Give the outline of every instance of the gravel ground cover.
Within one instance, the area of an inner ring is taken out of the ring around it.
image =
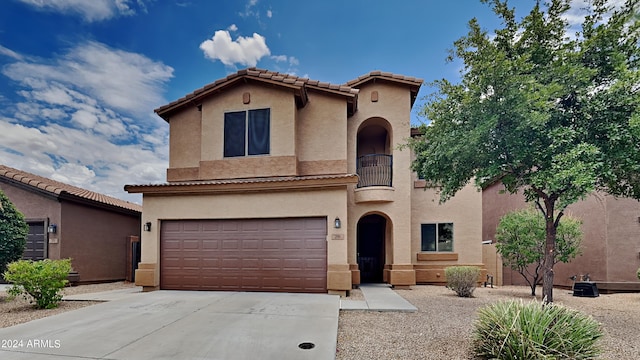
[[[528,287],[477,288],[474,293],[475,298],[458,298],[454,292],[442,286],[419,285],[409,290],[395,290],[399,294],[419,309],[417,313],[385,312],[341,311],[339,320],[338,341],[336,359],[472,359],[471,340],[473,325],[478,308],[500,300],[511,299],[521,299],[525,301],[532,301]],[[632,293],[601,295],[597,298],[575,297],[567,289],[554,289],[554,301],[589,314],[602,324],[605,334],[600,344],[604,350],[601,359],[635,360],[640,359],[640,294]]]
[[[0,291],[0,328],[8,327],[33,320],[69,311],[99,303],[94,301],[62,301],[58,308],[38,310],[20,295],[14,299],[9,299],[4,291]],[[63,290],[65,295],[72,295],[86,293],[99,292],[119,289],[136,286],[132,283],[118,282],[111,283],[83,285],[72,287],[68,287]]]

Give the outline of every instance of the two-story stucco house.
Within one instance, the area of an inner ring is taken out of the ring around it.
[[[398,148],[411,134],[410,113],[423,80],[375,71],[340,86],[264,70],[251,68],[229,75],[155,111],[170,124],[170,153],[167,183],[151,185],[126,185],[127,192],[143,194],[142,260],[136,273],[136,283],[148,289],[179,289],[345,293],[362,282],[385,282],[397,287],[408,287],[417,283],[444,283],[444,267],[456,264],[482,265],[482,194],[470,186],[444,205],[439,204],[436,189],[427,189],[410,169],[411,150]]]

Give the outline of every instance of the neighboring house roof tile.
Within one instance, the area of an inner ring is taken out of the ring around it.
[[[106,205],[136,212],[142,212],[142,206],[137,204],[126,201],[74,186],[43,177],[30,173],[15,169],[4,165],[0,165],[0,178],[3,178],[35,188],[51,194],[57,197],[70,195],[71,199],[73,197],[90,201],[100,205]]]
[[[234,84],[244,79],[250,79],[277,84],[294,89],[296,96],[299,100],[300,106],[304,106],[307,100],[306,93],[307,88],[319,91],[328,92],[344,96],[351,100],[349,102],[353,107],[351,111],[355,113],[355,106],[359,90],[343,84],[332,84],[295,76],[290,74],[276,72],[263,69],[253,68],[239,70],[239,71],[226,77],[204,86],[181,98],[154,110],[157,114],[167,120],[169,115],[174,111],[193,103],[197,103],[203,98],[211,94]]]

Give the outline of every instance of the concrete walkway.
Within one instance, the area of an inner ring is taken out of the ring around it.
[[[340,310],[357,310],[380,311],[416,312],[417,308],[392,290],[390,285],[386,284],[361,284],[359,288],[362,292],[366,300],[340,300]]]

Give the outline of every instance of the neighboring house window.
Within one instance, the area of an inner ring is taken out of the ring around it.
[[[225,113],[224,124],[224,157],[231,157],[269,154],[270,148],[270,109],[258,109],[255,110],[232,112]]]
[[[442,252],[453,252],[453,223],[440,223],[436,224],[421,224],[421,251]]]

